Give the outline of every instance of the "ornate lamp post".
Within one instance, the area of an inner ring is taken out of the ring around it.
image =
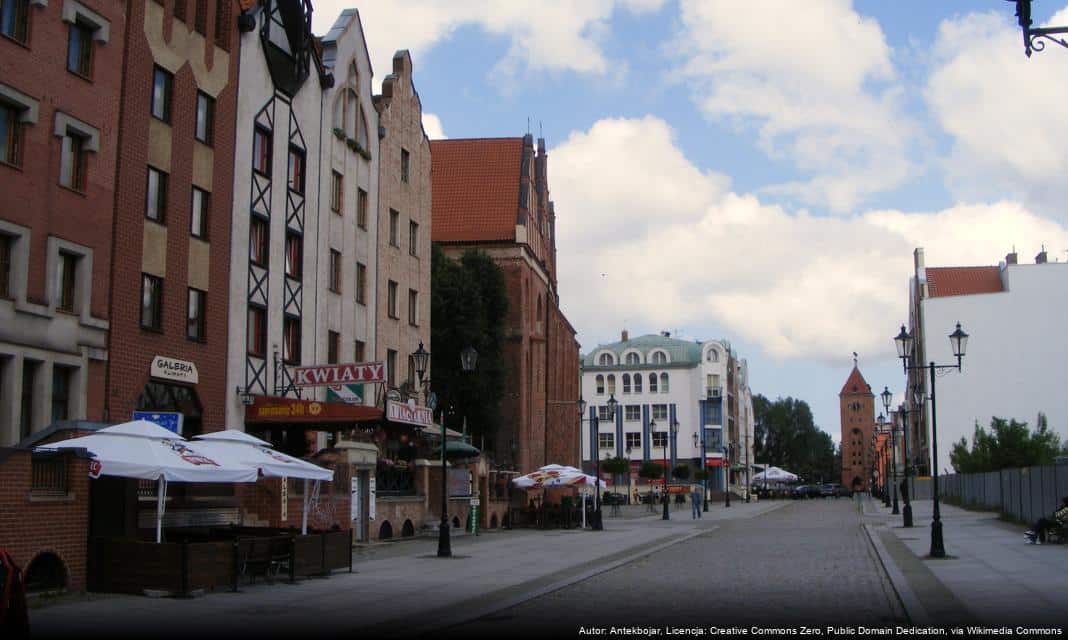
[[[669,430],[665,433],[664,452],[664,479],[663,506],[662,520],[670,520],[669,505],[668,483],[671,471],[669,467],[670,465],[668,454],[669,443],[673,434],[677,434],[678,427],[678,423],[669,424]],[[650,427],[651,433],[655,428],[655,420],[650,420]]]
[[[706,462],[706,443],[703,435],[704,427],[697,427],[701,433],[700,437],[696,431],[693,435],[693,439],[695,448],[700,447],[700,469],[704,472],[702,481],[703,485],[703,511],[707,513],[709,504],[708,497],[708,482]]]
[[[888,471],[889,464],[888,447],[889,434],[885,417],[881,412],[877,419],[877,434],[885,436],[880,447],[880,473],[882,482],[883,500],[884,506],[891,507],[890,488],[891,480]]]
[[[1068,39],[1052,37],[1056,34],[1068,34],[1068,27],[1054,27],[1032,28],[1031,11],[1031,0],[1005,0],[1015,3],[1018,22],[1022,30],[1026,56],[1031,57],[1032,51],[1043,51],[1046,44],[1038,38],[1044,38],[1064,47],[1068,47]]]
[[[910,459],[908,441],[909,424],[908,419],[908,402],[907,400],[899,406],[898,414],[902,422],[902,426],[904,453],[904,484],[902,489],[903,505],[902,513],[903,519],[903,526],[910,529],[913,525],[913,517],[910,499],[909,477]]]
[[[730,462],[734,449],[734,443],[728,442],[728,445],[722,447],[724,458],[725,501],[725,507],[730,507],[730,495],[729,480]]]
[[[884,386],[884,390],[881,395],[886,414],[890,419],[888,424],[890,433],[891,443],[891,468],[892,498],[893,502],[892,511],[893,515],[900,515],[898,498],[896,461],[897,457],[896,452],[896,434],[897,430],[896,421],[890,412],[890,405],[892,401],[892,393],[888,390],[888,386]]]
[[[590,419],[592,432],[595,434],[592,440],[595,464],[596,486],[596,493],[595,506],[591,528],[596,531],[603,531],[603,526],[601,503],[601,493],[600,488],[601,484],[600,467],[600,456],[599,452],[600,448],[599,437],[599,417],[595,412]],[[614,398],[614,394],[610,394],[610,398],[607,402],[607,416],[609,420],[614,419],[615,413],[618,406],[618,401]],[[580,400],[581,406],[585,407],[585,401]]]
[[[902,360],[904,372],[927,369],[930,382],[930,390],[932,437],[933,515],[930,554],[933,558],[946,556],[943,540],[943,530],[940,518],[938,475],[936,392],[936,370],[948,369],[962,370],[962,361],[967,346],[968,334],[964,332],[958,322],[955,330],[949,337],[953,354],[957,360],[957,365],[937,365],[932,361],[927,365],[910,365],[913,342],[913,338],[902,325],[900,333],[894,338],[899,356]],[[916,395],[918,406],[922,406],[923,394],[922,388],[917,388]]]

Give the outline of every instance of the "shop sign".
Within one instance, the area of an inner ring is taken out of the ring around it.
[[[376,518],[376,477],[371,473],[369,480],[369,489],[368,493],[369,497],[369,520],[373,522]]]
[[[294,369],[294,384],[299,387],[336,385],[340,384],[386,382],[386,368],[384,362],[378,362],[313,366],[307,367],[298,367]]]
[[[362,405],[364,396],[364,384],[333,384],[327,386],[326,398],[327,402],[340,402],[348,404]]]
[[[132,415],[132,420],[143,420],[154,423],[178,435],[182,435],[183,418],[183,414],[176,412],[134,411]]]
[[[151,369],[150,373],[151,377],[185,383],[194,384],[198,383],[198,373],[195,363],[157,355],[152,360]]]
[[[245,416],[247,421],[263,422],[308,423],[339,421],[354,422],[369,421],[382,418],[382,410],[375,407],[328,402],[323,402],[286,398],[268,398],[256,395],[253,405],[245,407]]]
[[[386,416],[389,421],[415,425],[425,427],[429,427],[433,426],[432,412],[429,408],[390,400],[386,401]]]

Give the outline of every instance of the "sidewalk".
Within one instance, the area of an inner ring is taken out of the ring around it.
[[[239,593],[217,592],[191,599],[114,596],[106,599],[50,606],[30,612],[34,636],[141,635],[149,631],[154,635],[227,634],[269,636],[304,632],[312,625],[317,633],[337,634],[357,630],[373,631],[375,636],[411,636],[484,616],[589,577],[713,529],[719,521],[753,517],[788,504],[784,502],[732,503],[730,510],[715,504],[698,520],[692,520],[689,508],[672,510],[670,522],[653,522],[661,513],[651,514],[641,506],[623,507],[629,517],[609,517],[605,511],[604,531],[576,530],[522,530],[486,532],[479,536],[463,535],[452,538],[452,558],[436,558],[437,538],[419,538],[411,541],[359,547],[354,554],[354,573],[336,573],[325,579],[309,579],[293,584],[243,586]]]
[[[946,559],[929,558],[933,501],[929,500],[912,501],[914,528],[903,528],[901,516],[895,515],[879,501],[866,496],[860,499],[867,522],[865,528],[913,624],[976,624],[990,626],[1063,627],[1068,617],[1068,547],[1061,545],[1028,545],[1023,534],[1026,527],[998,520],[998,513],[970,511],[940,502],[940,510]]]

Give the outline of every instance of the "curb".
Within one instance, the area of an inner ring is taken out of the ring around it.
[[[863,527],[884,571],[888,578],[910,624],[917,626],[927,626],[931,625],[931,619],[900,569],[892,559],[889,553],[874,526],[870,524],[864,524]]]

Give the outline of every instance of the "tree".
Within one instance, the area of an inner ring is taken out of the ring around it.
[[[639,469],[639,477],[649,480],[655,480],[660,479],[663,475],[663,467],[660,463],[648,462],[644,462]]]
[[[503,272],[483,251],[466,251],[458,261],[449,259],[435,243],[432,247],[431,298],[431,360],[432,388],[439,398],[438,412],[450,428],[460,429],[462,421],[465,417],[475,445],[480,446],[484,437],[486,449],[494,450],[496,432],[501,420],[500,405],[507,369],[504,357],[505,324],[509,303]],[[460,351],[470,344],[478,353],[475,371],[465,375],[460,364]]]
[[[806,402],[789,397],[770,401],[759,393],[753,399],[755,430],[754,452],[756,461],[781,467],[807,480],[838,478],[841,472],[836,475],[836,453],[831,437],[815,425],[810,407]]]
[[[619,457],[615,457],[602,461],[600,464],[602,470],[608,473],[619,475],[628,473],[630,469],[630,462],[627,458]]]
[[[1025,422],[1018,422],[1014,419],[1007,420],[992,416],[989,432],[976,422],[970,450],[965,437],[954,444],[950,456],[951,465],[959,473],[980,473],[1010,468],[1019,468],[1052,464],[1061,451],[1060,437],[1049,429],[1045,415],[1039,412],[1036,429],[1032,433]]]
[[[686,465],[680,464],[675,466],[672,472],[673,476],[674,477],[680,480],[685,480],[689,478],[690,472],[690,468]]]

